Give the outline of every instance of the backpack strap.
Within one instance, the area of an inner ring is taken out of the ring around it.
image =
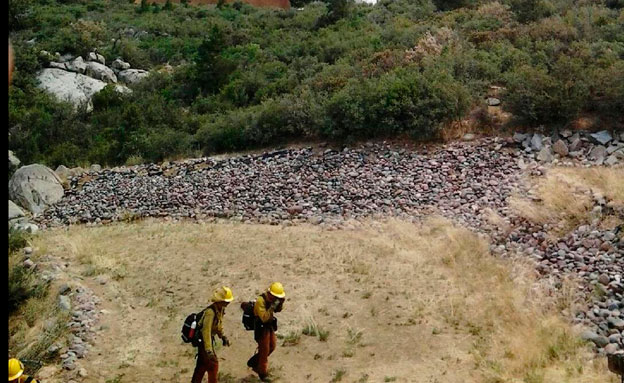
[[[28,383],[35,382],[34,378],[29,376],[25,381],[25,383]]]

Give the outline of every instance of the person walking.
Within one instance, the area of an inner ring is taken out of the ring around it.
[[[21,361],[15,358],[11,358],[9,361],[9,367],[8,371],[9,375],[9,383],[38,383],[38,381],[31,377],[24,375],[24,367]]]
[[[222,321],[225,309],[234,298],[232,292],[229,288],[224,286],[215,291],[212,298],[212,304],[205,310],[203,315],[198,324],[198,328],[201,332],[201,338],[198,347],[197,361],[191,383],[200,383],[207,372],[209,383],[217,383],[219,365],[216,353],[214,348],[215,336],[217,336],[221,339],[224,346],[231,345],[228,339],[223,333],[223,325]]]
[[[261,380],[265,381],[268,377],[268,358],[275,349],[277,342],[275,331],[277,331],[277,320],[273,314],[282,311],[285,298],[285,293],[282,284],[278,282],[275,282],[270,285],[269,289],[258,297],[254,305],[255,326],[254,331],[254,338],[258,345],[258,351],[248,360],[247,365],[253,369],[258,375]]]

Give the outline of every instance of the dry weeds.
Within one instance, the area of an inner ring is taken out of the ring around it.
[[[621,224],[624,210],[624,167],[593,167],[591,168],[554,168],[548,171],[547,175],[535,181],[536,199],[530,199],[523,196],[514,196],[510,201],[510,205],[519,215],[539,224],[549,224],[553,227],[552,234],[556,236],[566,233],[577,226],[591,222],[596,217],[593,211],[594,204],[593,195],[601,195],[609,201],[608,205],[616,213],[609,217],[602,216],[603,222],[610,226]]]
[[[290,347],[279,346],[269,362],[282,382],[370,381],[423,382],[553,382],[616,382],[602,361],[594,361],[588,349],[578,342],[571,328],[556,314],[563,303],[537,284],[530,269],[520,262],[496,260],[488,253],[488,244],[473,233],[436,218],[421,226],[398,222],[370,225],[355,231],[327,231],[311,226],[288,227],[238,224],[168,223],[149,221],[92,228],[82,226],[48,231],[38,238],[36,246],[46,246],[50,255],[67,257],[71,271],[81,276],[88,267],[110,278],[106,285],[96,283],[93,276],[83,279],[102,299],[107,314],[102,316],[103,329],[87,359],[82,362],[89,373],[83,382],[99,382],[119,377],[120,382],[189,381],[194,365],[194,349],[180,341],[179,330],[185,315],[206,305],[215,286],[231,285],[237,302],[252,299],[274,279],[284,283],[288,297],[280,317],[280,334],[299,334],[309,323],[330,333],[323,343],[318,337],[302,336]],[[222,376],[233,382],[254,382],[245,363],[256,347],[251,332],[243,331],[238,305],[232,304],[225,317],[225,328],[233,347],[218,349]]]

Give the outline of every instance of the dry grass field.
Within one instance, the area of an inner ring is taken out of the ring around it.
[[[282,281],[288,294],[284,311],[280,314],[279,345],[270,361],[275,382],[341,382],[514,383],[616,382],[615,375],[608,373],[604,359],[593,359],[588,346],[579,342],[575,331],[558,313],[568,302],[564,291],[554,292],[535,279],[531,267],[518,260],[499,260],[490,255],[487,241],[440,218],[431,218],[420,226],[396,221],[367,223],[354,230],[327,231],[315,226],[290,227],[246,224],[144,221],[96,227],[79,226],[45,231],[34,239],[36,262],[44,255],[66,263],[65,278],[93,289],[102,301],[101,329],[87,358],[79,362],[89,372],[83,382],[189,382],[194,368],[194,349],[180,341],[180,326],[186,314],[205,307],[214,288],[224,284],[232,288],[237,300],[228,308],[224,328],[232,342],[232,347],[219,349],[221,382],[257,382],[244,363],[255,349],[251,334],[242,328],[239,302],[252,299],[274,280]],[[62,382],[62,378],[51,376],[45,382]]]

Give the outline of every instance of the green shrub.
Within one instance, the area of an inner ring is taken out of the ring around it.
[[[589,93],[589,89],[582,75],[582,67],[580,63],[562,56],[550,72],[540,67],[523,66],[516,71],[507,75],[506,107],[521,121],[533,124],[564,124],[574,118],[585,108]]]

